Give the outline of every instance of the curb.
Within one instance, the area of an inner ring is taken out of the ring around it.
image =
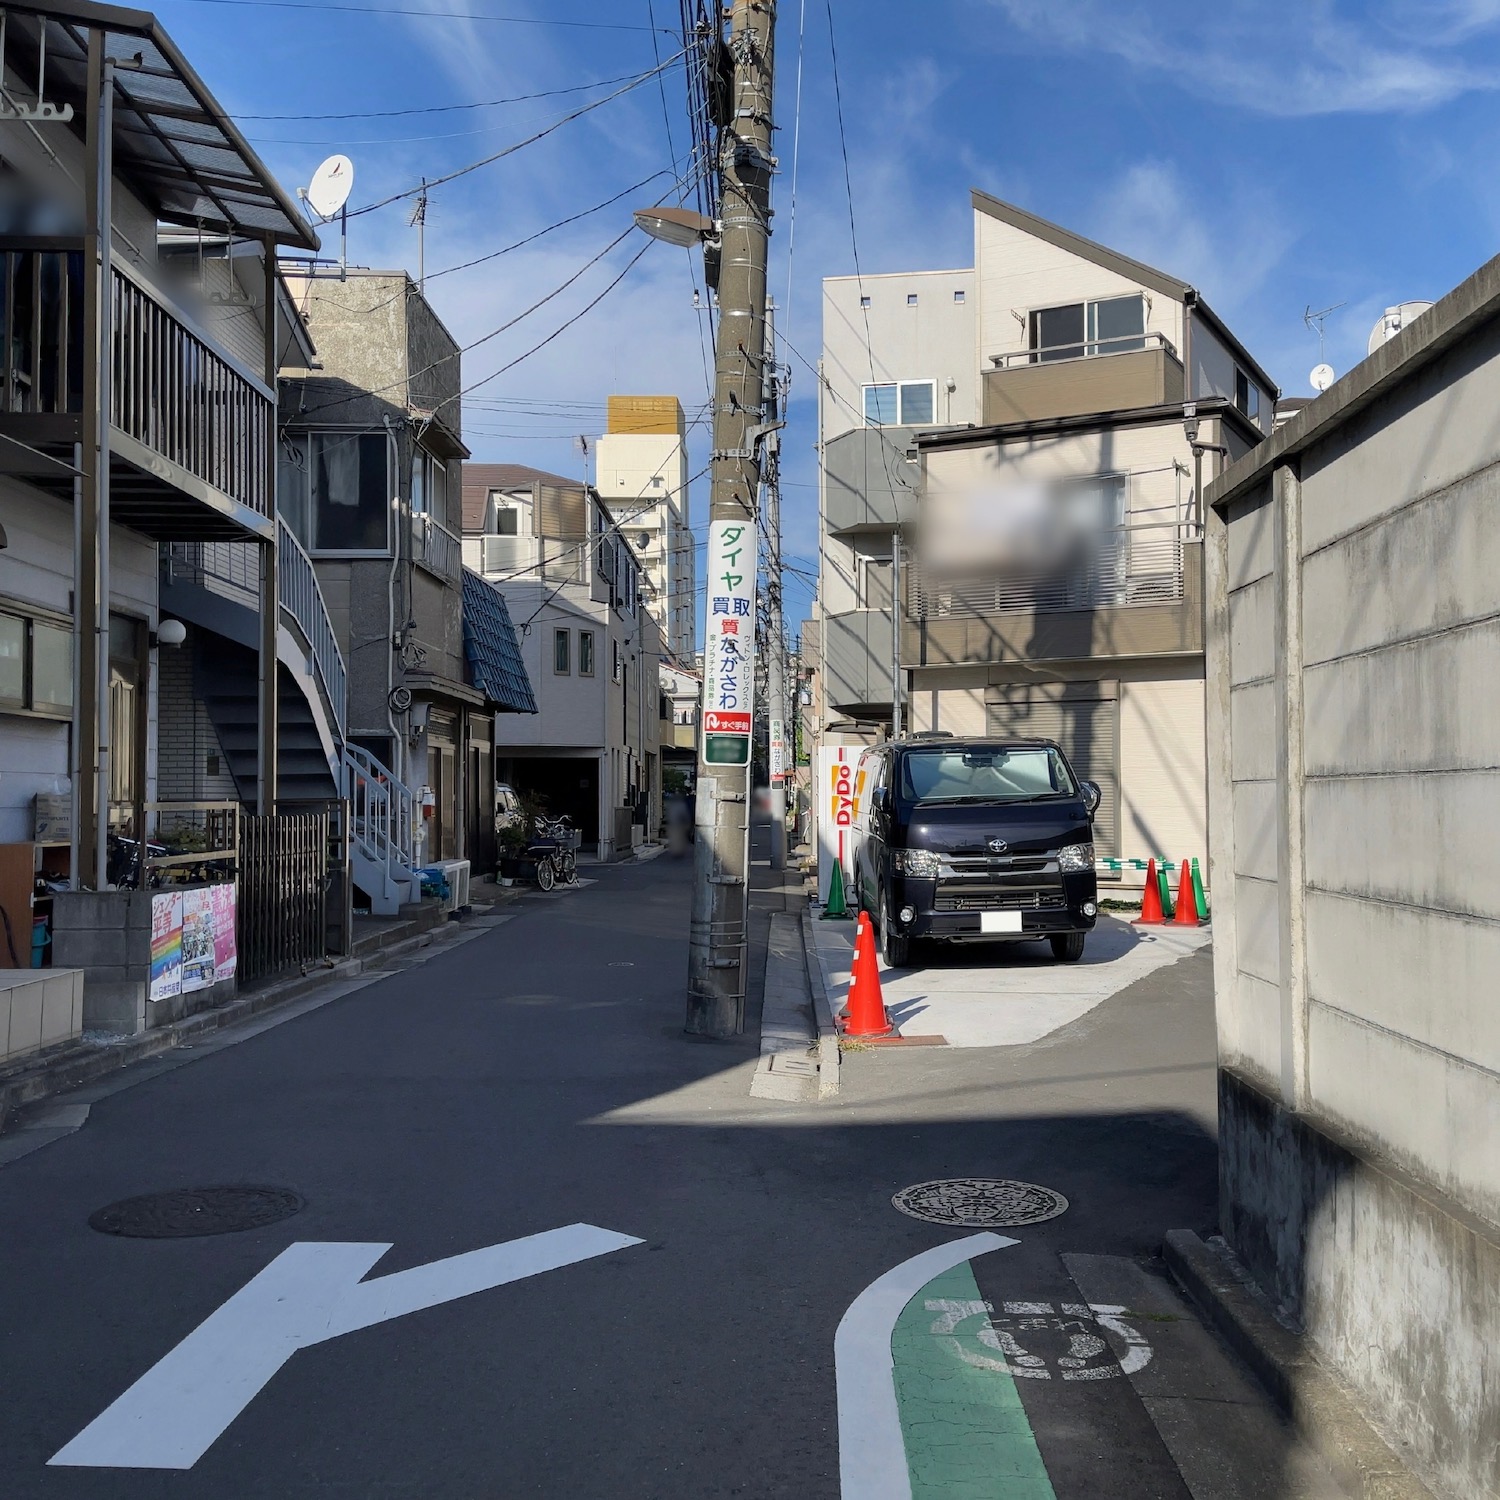
[[[804,909],[800,919],[805,961],[817,1038],[819,1089],[819,1098],[835,1096],[839,1091],[841,1058],[838,1031],[812,936],[810,909]]]
[[[1403,1464],[1346,1393],[1316,1359],[1306,1339],[1281,1326],[1226,1252],[1218,1250],[1188,1230],[1169,1231],[1162,1253],[1172,1275],[1210,1323],[1261,1382],[1301,1435],[1333,1472],[1335,1479],[1357,1500],[1433,1500],[1432,1494]]]
[[[103,1047],[74,1045],[53,1058],[23,1068],[18,1074],[0,1081],[0,1134],[5,1132],[15,1112],[26,1105],[89,1084],[119,1070],[171,1050],[181,1045],[304,997],[329,983],[356,977],[383,962],[430,946],[451,929],[447,924],[439,924],[383,948],[274,983],[214,1010],[200,1012],[157,1030]]]

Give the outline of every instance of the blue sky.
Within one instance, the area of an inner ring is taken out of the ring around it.
[[[1500,235],[1500,0],[1388,0],[1370,4],[1228,0],[832,0],[861,269],[869,273],[972,264],[969,187],[979,187],[1194,282],[1289,394],[1303,395],[1319,349],[1301,314],[1342,302],[1327,322],[1327,358],[1341,374],[1362,358],[1369,329],[1387,304],[1442,295],[1493,255]],[[674,0],[343,0],[421,12],[407,15],[163,0],[157,14],[286,185],[304,185],[323,156],[342,148],[356,161],[356,208],[499,151],[656,64],[650,28],[677,22]],[[692,417],[704,408],[707,318],[693,307],[694,273],[688,253],[656,244],[594,310],[583,313],[640,246],[632,235],[546,305],[465,357],[467,387],[561,328],[560,336],[465,401],[465,434],[476,456],[579,473],[574,435],[598,436],[610,391],[676,392]],[[776,220],[773,284],[792,349],[793,399],[785,447],[787,555],[793,568],[816,569],[815,412],[808,361],[818,358],[819,279],[854,270],[843,162],[834,108],[827,0],[780,0]],[[431,194],[427,240],[428,274],[487,254],[593,205],[686,157],[688,138],[679,68],[524,148]],[[462,344],[473,342],[562,285],[628,226],[628,208],[671,189],[674,173],[519,250],[430,282],[429,295]],[[351,260],[416,268],[416,236],[401,202],[350,223]],[[450,108],[584,84],[600,87],[491,108]],[[789,619],[805,612],[809,582],[789,576]],[[690,433],[693,471],[708,461],[706,426]],[[790,188],[794,140],[799,140],[795,216]],[[692,502],[701,521],[708,485],[699,479]],[[655,35],[663,59],[678,49],[670,35]],[[793,101],[801,55],[800,131]],[[441,10],[516,20],[457,19]]]

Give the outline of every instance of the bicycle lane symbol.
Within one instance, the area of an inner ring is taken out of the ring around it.
[[[984,1300],[932,1298],[925,1300],[925,1310],[936,1315],[931,1324],[931,1334],[943,1340],[951,1353],[968,1365],[1022,1378],[1078,1382],[1110,1379],[1138,1373],[1151,1361],[1153,1351],[1148,1341],[1125,1320],[1129,1310],[1117,1305],[1005,1301],[998,1310]],[[973,1348],[974,1340],[992,1353]],[[965,1327],[976,1319],[983,1319],[977,1327]]]

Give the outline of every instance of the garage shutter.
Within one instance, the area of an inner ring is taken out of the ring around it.
[[[1055,740],[1061,746],[1079,777],[1099,784],[1102,800],[1094,822],[1096,852],[1101,856],[1117,854],[1119,837],[1118,686],[1113,682],[1003,685],[989,688],[986,693],[987,732],[993,737],[1037,737]]]

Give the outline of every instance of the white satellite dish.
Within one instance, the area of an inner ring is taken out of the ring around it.
[[[340,153],[328,158],[318,167],[305,193],[306,200],[314,212],[324,221],[332,219],[344,208],[352,190],[354,178],[354,166],[350,158]]]
[[[1332,366],[1326,363],[1321,363],[1314,367],[1310,374],[1310,384],[1315,392],[1321,393],[1327,390],[1335,381],[1336,375]]]
[[[1407,325],[1434,305],[1431,301],[1418,300],[1404,303],[1386,309],[1381,318],[1372,329],[1367,345],[1367,354],[1372,354],[1380,347],[1394,337]]]

